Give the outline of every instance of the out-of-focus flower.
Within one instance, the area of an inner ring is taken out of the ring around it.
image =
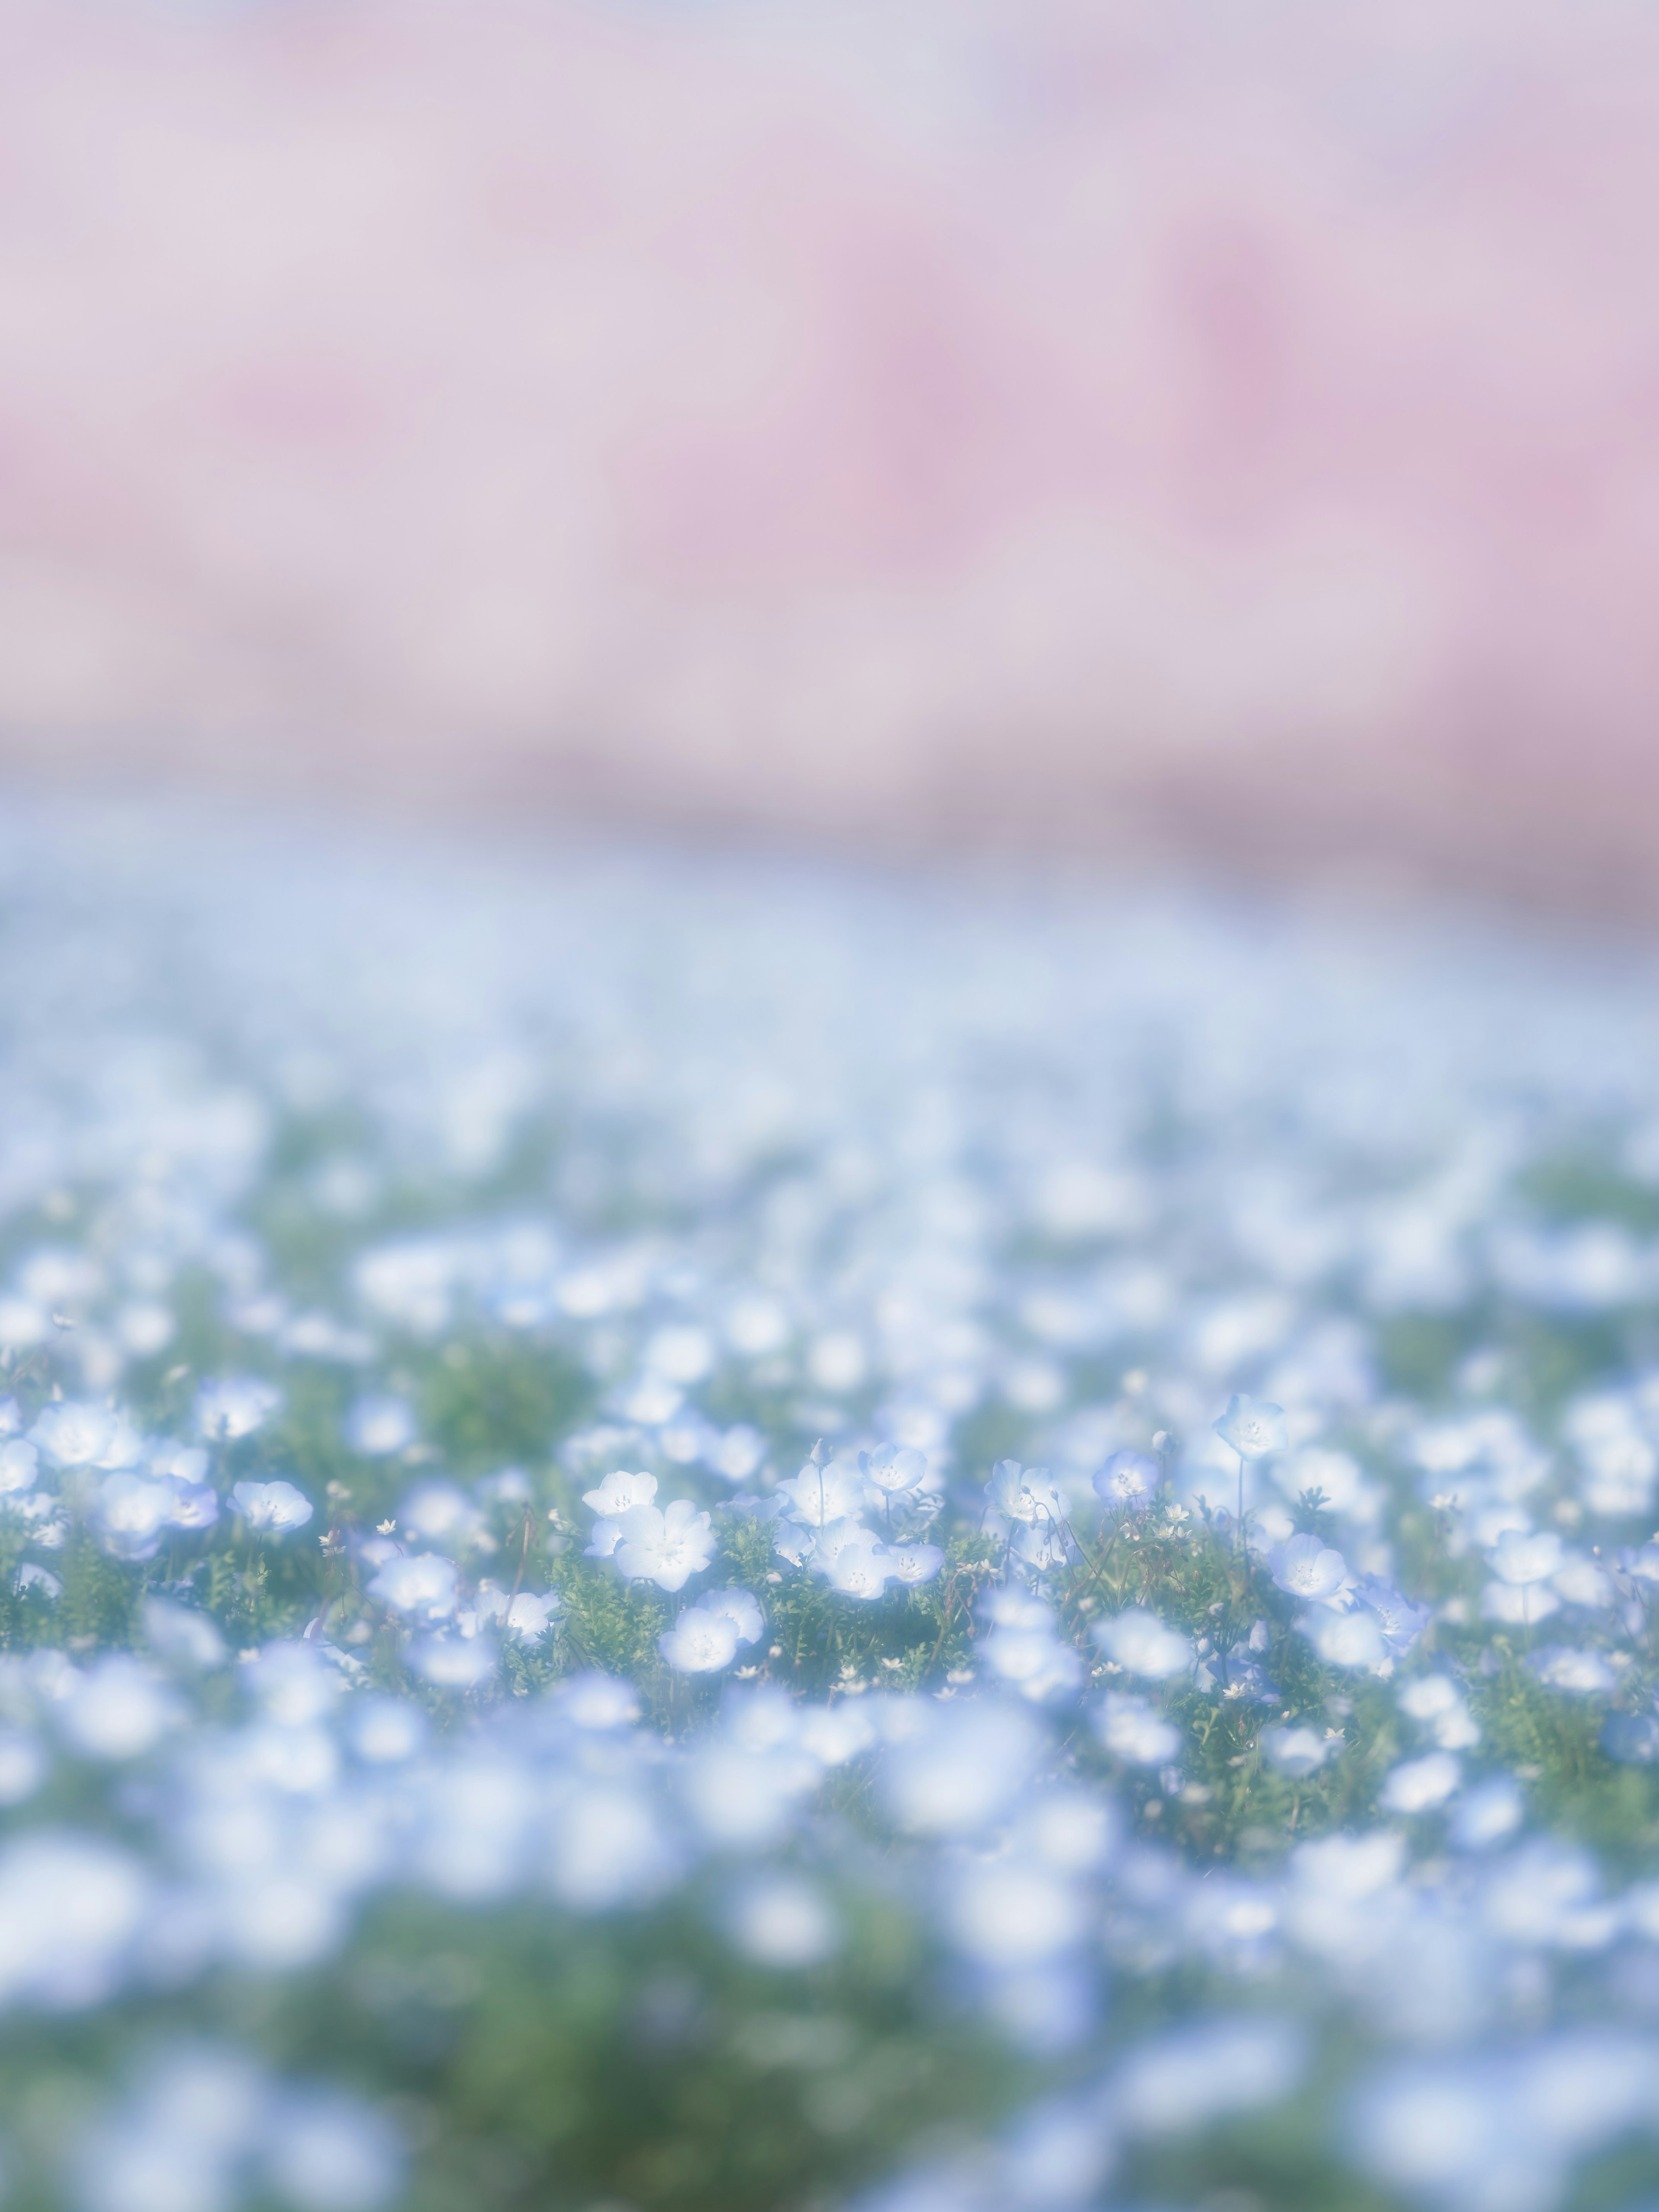
[[[345,1438],[354,1450],[371,1457],[384,1457],[403,1450],[414,1441],[417,1432],[413,1409],[404,1399],[388,1395],[368,1395],[355,1400],[348,1413],[345,1425]]]
[[[212,1441],[238,1441],[261,1428],[282,1407],[284,1395],[277,1387],[258,1378],[243,1376],[213,1381],[202,1385],[195,1400],[195,1417],[199,1433]]]
[[[1357,1607],[1345,1613],[1322,1607],[1303,1617],[1296,1626],[1308,1637],[1318,1657],[1327,1664],[1345,1668],[1364,1668],[1376,1671],[1389,1662],[1387,1645],[1376,1617],[1368,1610]]]
[[[389,1560],[366,1586],[366,1595],[411,1620],[434,1621],[449,1618],[456,1609],[459,1576],[453,1563],[436,1553],[422,1553]]]
[[[1270,1765],[1292,1780],[1303,1780],[1319,1771],[1334,1753],[1342,1748],[1340,1737],[1322,1736],[1310,1728],[1301,1726],[1263,1729],[1257,1741]]]
[[[1109,1753],[1133,1766],[1162,1765],[1178,1758],[1182,1741],[1179,1730],[1158,1716],[1146,1700],[1132,1695],[1109,1692],[1093,1716],[1095,1728]]]
[[[1498,1581],[1515,1588],[1523,1588],[1546,1581],[1561,1567],[1563,1550],[1562,1539],[1553,1531],[1528,1533],[1513,1529],[1505,1531],[1486,1556]]]
[[[131,1468],[143,1449],[137,1433],[120,1413],[109,1407],[67,1400],[46,1407],[30,1431],[28,1441],[58,1467]]]
[[[1461,1763],[1449,1753],[1438,1751],[1395,1766],[1387,1777],[1378,1802],[1386,1811],[1415,1815],[1437,1808],[1456,1791],[1462,1778]]]
[[[1189,1638],[1164,1624],[1157,1616],[1142,1608],[1132,1607],[1093,1626],[1090,1633],[1109,1658],[1128,1673],[1155,1680],[1164,1680],[1188,1670],[1194,1662],[1194,1650]]]

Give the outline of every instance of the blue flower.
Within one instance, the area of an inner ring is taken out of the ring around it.
[[[1212,1424],[1215,1434],[1247,1461],[1268,1456],[1289,1448],[1288,1427],[1282,1407],[1267,1401],[1255,1400],[1244,1394],[1234,1394],[1223,1415]]]

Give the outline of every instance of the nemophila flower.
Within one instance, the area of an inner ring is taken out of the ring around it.
[[[1561,1600],[1548,1585],[1538,1584],[1518,1586],[1495,1580],[1485,1584],[1481,1596],[1481,1618],[1509,1626],[1535,1626],[1561,1610]]]
[[[46,1407],[30,1429],[28,1441],[54,1465],[63,1468],[91,1467],[115,1469],[131,1467],[140,1455],[143,1443],[122,1414],[107,1407],[67,1400]]]
[[[1009,1540],[1010,1556],[1032,1572],[1041,1575],[1062,1568],[1079,1557],[1078,1547],[1066,1523],[1045,1517],[1033,1522],[1016,1523]]]
[[[1649,1765],[1659,1761],[1659,1718],[1650,1713],[1619,1713],[1610,1714],[1603,1723],[1600,1741],[1608,1756],[1623,1764]]]
[[[1380,1626],[1374,1613],[1359,1607],[1344,1613],[1322,1607],[1301,1618],[1295,1625],[1309,1638],[1317,1656],[1326,1664],[1346,1668],[1364,1668],[1377,1673],[1392,1663]]]
[[[698,1601],[707,1612],[732,1620],[741,1643],[749,1645],[758,1642],[764,1633],[765,1623],[760,1605],[752,1593],[740,1587],[707,1591]]]
[[[477,1507],[454,1483],[435,1481],[420,1485],[402,1501],[397,1518],[409,1534],[425,1541],[461,1547],[475,1541],[484,1529],[484,1517]]]
[[[46,1828],[14,1834],[0,1845],[0,1924],[7,1932],[0,1956],[0,2002],[32,2004],[53,2011],[81,2010],[104,2000],[118,1985],[132,1947],[156,1905],[156,1884],[130,1851],[73,1830]]]
[[[1194,1662],[1194,1650],[1190,1640],[1143,1608],[1131,1607],[1092,1626],[1091,1635],[1109,1659],[1127,1672],[1153,1680],[1164,1680],[1188,1670]]]
[[[283,1479],[265,1481],[242,1480],[236,1483],[230,1492],[231,1504],[250,1531],[281,1536],[306,1525],[313,1517],[314,1508],[301,1491]]]
[[[1065,1497],[1046,1468],[1026,1468],[1012,1460],[997,1462],[985,1491],[993,1506],[1016,1523],[1057,1525],[1066,1520],[1066,1510]]]
[[[709,1515],[687,1499],[673,1500],[664,1511],[648,1504],[637,1504],[618,1516],[618,1540],[612,1556],[624,1581],[647,1580],[671,1594],[680,1589],[691,1575],[708,1567],[716,1548]]]
[[[1077,1884],[1054,1869],[1029,1857],[1003,1856],[969,1862],[954,1871],[943,1899],[945,1929],[956,1949],[977,1964],[994,1968],[1020,1966],[1052,1959],[1077,1945],[1087,1928],[1088,1899]]]
[[[1161,1717],[1145,1699],[1133,1695],[1109,1692],[1091,1716],[1094,1728],[1109,1753],[1127,1765],[1140,1766],[1161,1765],[1177,1758],[1183,1745],[1179,1730]]]
[[[115,1557],[137,1562],[155,1557],[170,1525],[175,1504],[175,1488],[170,1479],[155,1480],[135,1473],[118,1472],[106,1476],[98,1486],[93,1506],[93,1521],[103,1548]]]
[[[1527,1533],[1513,1529],[1505,1531],[1486,1554],[1494,1574],[1502,1583],[1516,1588],[1523,1588],[1547,1581],[1561,1566],[1563,1553],[1562,1539],[1553,1531]]]
[[[1291,1780],[1304,1780],[1318,1771],[1343,1745],[1340,1736],[1322,1735],[1310,1728],[1303,1726],[1264,1729],[1257,1740],[1260,1749],[1270,1765]]]
[[[1036,1599],[1010,1589],[993,1594],[985,1608],[993,1625],[979,1648],[984,1666],[997,1678],[1034,1703],[1072,1695],[1083,1681],[1083,1665],[1079,1654],[1055,1637],[1056,1619],[1051,1607]]]
[[[822,1466],[809,1462],[794,1478],[778,1483],[778,1493],[787,1500],[787,1510],[802,1525],[817,1528],[846,1519],[855,1519],[863,1510],[865,1501],[864,1480],[856,1472],[832,1464]]]
[[[301,2212],[380,2212],[402,2194],[408,2160],[404,2142],[388,2114],[337,2088],[289,2091],[274,2098],[261,2136],[262,2169],[274,2194]]]
[[[1352,1598],[1375,1618],[1389,1656],[1397,1660],[1410,1651],[1419,1639],[1431,1616],[1430,1607],[1411,1603],[1395,1587],[1377,1577],[1367,1575],[1352,1584]]]
[[[1491,1850],[1509,1840],[1522,1825],[1526,1808],[1519,1786],[1511,1775],[1499,1773],[1478,1784],[1464,1796],[1452,1814],[1448,1839],[1457,1850],[1474,1854]]]
[[[176,1697],[149,1668],[127,1654],[113,1653],[99,1658],[55,1709],[56,1723],[69,1746],[85,1758],[123,1761],[149,1751],[182,1715]]]
[[[487,1583],[480,1585],[471,1608],[471,1633],[482,1626],[492,1626],[527,1644],[539,1643],[545,1638],[554,1620],[562,1609],[562,1601],[557,1592],[535,1593],[522,1590],[514,1594]]]
[[[910,1834],[963,1838],[976,1834],[1005,1814],[1024,1795],[1044,1754],[1046,1740],[1034,1714],[1000,1699],[994,1703],[933,1705],[915,1700],[892,1713],[878,1774],[879,1796],[898,1827]]]
[[[1267,1559],[1274,1585],[1303,1602],[1345,1608],[1349,1601],[1350,1579],[1346,1562],[1340,1553],[1323,1545],[1316,1535],[1302,1534],[1271,1548]]]
[[[344,1431],[347,1442],[354,1450],[369,1457],[384,1457],[400,1452],[415,1441],[418,1431],[413,1410],[405,1399],[386,1394],[368,1394],[355,1400],[347,1415]]]
[[[1620,1571],[1636,1583],[1659,1586],[1659,1539],[1650,1539],[1639,1547],[1620,1547],[1617,1553],[1617,1563]]]
[[[31,1491],[38,1480],[39,1454],[36,1445],[21,1438],[13,1437],[0,1446],[0,1496]]]
[[[143,1626],[151,1650],[175,1667],[192,1671],[210,1669],[222,1664],[228,1656],[224,1640],[209,1615],[157,1596],[146,1597],[143,1608]]]
[[[818,1965],[836,1954],[843,1942],[841,1921],[817,1885],[797,1875],[780,1874],[743,1881],[730,1894],[721,1916],[727,1937],[742,1954],[757,1964],[777,1970],[796,1970]]]
[[[887,1540],[885,1565],[891,1577],[908,1587],[917,1587],[935,1578],[942,1569],[945,1554],[941,1547],[930,1543]]]
[[[672,1628],[659,1636],[658,1645],[665,1662],[677,1671],[686,1673],[711,1673],[720,1671],[734,1662],[739,1646],[736,1622],[695,1604],[681,1612]]]
[[[817,1548],[817,1533],[791,1519],[781,1519],[773,1523],[773,1546],[775,1555],[794,1566],[805,1566],[814,1560]]]
[[[553,1694],[560,1714],[579,1729],[601,1734],[632,1727],[640,1717],[640,1698],[631,1682],[593,1669],[566,1677]]]
[[[927,1474],[927,1458],[918,1449],[889,1444],[860,1455],[859,1467],[866,1480],[889,1497],[900,1497],[915,1490]]]
[[[281,1408],[284,1394],[274,1385],[256,1377],[240,1376],[205,1382],[197,1392],[194,1411],[198,1432],[211,1441],[239,1441],[260,1428]]]
[[[1161,1484],[1162,1474],[1158,1461],[1143,1453],[1127,1449],[1115,1451],[1091,1479],[1091,1486],[1109,1510],[1142,1513],[1154,1502]]]
[[[1450,1677],[1438,1673],[1420,1676],[1400,1687],[1397,1696],[1401,1709],[1425,1729],[1438,1748],[1448,1752],[1473,1748],[1480,1740],[1480,1730],[1469,1711],[1462,1690]]]
[[[482,1634],[470,1638],[434,1634],[418,1638],[410,1645],[406,1655],[408,1663],[423,1679],[437,1687],[463,1692],[477,1688],[496,1672],[500,1658],[494,1643]]]
[[[1529,1670],[1551,1688],[1579,1695],[1608,1694],[1617,1688],[1620,1677],[1600,1652],[1557,1645],[1534,1653],[1528,1661]]]
[[[374,1765],[398,1764],[415,1757],[425,1747],[430,1731],[426,1713],[404,1698],[364,1694],[352,1699],[346,1724],[347,1740],[359,1758]]]
[[[893,1574],[886,1544],[876,1534],[854,1521],[842,1518],[819,1530],[811,1560],[814,1571],[824,1575],[833,1590],[868,1602],[879,1598]]]
[[[1437,1751],[1395,1766],[1387,1777],[1378,1801],[1383,1810],[1414,1816],[1437,1808],[1455,1793],[1462,1780],[1461,1763],[1449,1753]]]
[[[200,1531],[212,1528],[220,1518],[221,1504],[218,1494],[210,1483],[185,1481],[175,1477],[172,1479],[173,1502],[170,1516],[172,1526],[184,1530]]]
[[[1227,1653],[1207,1657],[1198,1668],[1194,1679],[1199,1688],[1217,1691],[1229,1702],[1270,1705],[1279,1703],[1279,1691],[1259,1662],[1249,1644],[1242,1642],[1234,1644]]]
[[[390,1559],[366,1586],[367,1596],[410,1620],[437,1620],[448,1619],[456,1610],[459,1576],[454,1564],[440,1554],[424,1553]]]
[[[0,1808],[8,1808],[25,1802],[37,1793],[47,1777],[51,1764],[46,1750],[38,1737],[18,1728],[0,1727]]]
[[[658,1479],[646,1473],[631,1474],[618,1470],[607,1474],[594,1489],[582,1493],[582,1501],[604,1520],[613,1522],[635,1507],[651,1504],[657,1496]]]
[[[1289,1449],[1289,1432],[1282,1407],[1237,1393],[1231,1399],[1224,1413],[1212,1425],[1216,1434],[1246,1461],[1267,1456]]]

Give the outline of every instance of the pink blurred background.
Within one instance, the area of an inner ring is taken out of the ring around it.
[[[628,817],[898,848],[958,843],[1072,848],[1115,866],[1175,855],[1228,868],[1459,885],[1645,915],[1659,905],[1659,23],[1626,0],[1171,5],[1171,0],[709,0],[704,6],[441,0],[0,0],[0,759],[29,777],[182,779],[417,809]]]

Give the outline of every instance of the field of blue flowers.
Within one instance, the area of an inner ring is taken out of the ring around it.
[[[1415,925],[634,850],[485,854],[290,826],[22,809],[0,836],[0,2183],[20,2212],[1646,2212],[1659,2193],[1659,1048],[1652,964],[1422,916]]]

